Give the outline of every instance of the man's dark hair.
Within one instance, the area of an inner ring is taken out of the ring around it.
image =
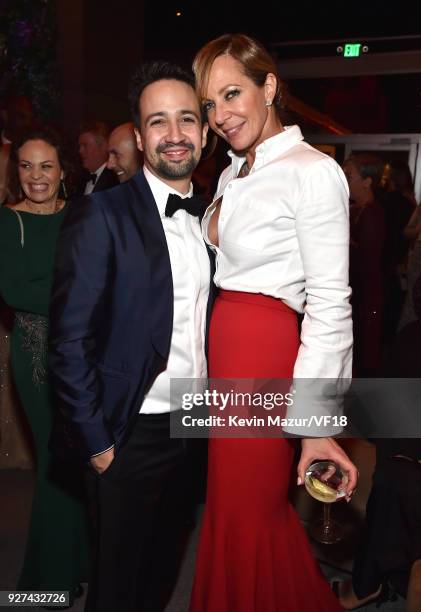
[[[352,162],[363,179],[370,178],[372,181],[371,188],[376,196],[379,192],[384,172],[385,162],[377,155],[370,153],[359,153],[355,154],[351,154],[346,161]]]
[[[185,83],[195,89],[194,75],[191,71],[180,66],[167,61],[153,61],[142,63],[135,71],[131,78],[129,88],[129,102],[134,124],[138,129],[140,126],[139,100],[144,89],[149,85],[157,81],[164,80],[176,80]]]
[[[91,120],[81,124],[79,134],[89,133],[93,134],[97,142],[104,141],[108,141],[110,133],[110,128],[105,122],[96,120]]]

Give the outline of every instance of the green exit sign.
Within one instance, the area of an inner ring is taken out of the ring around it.
[[[344,49],[343,54],[344,57],[359,57],[361,52],[361,44],[359,43],[349,43],[344,45]]]

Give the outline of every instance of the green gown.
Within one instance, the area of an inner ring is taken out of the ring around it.
[[[16,386],[32,432],[36,450],[37,466],[36,484],[23,566],[17,588],[21,590],[68,590],[72,602],[74,593],[80,582],[87,580],[89,559],[89,544],[88,521],[83,500],[83,478],[76,468],[63,465],[48,451],[48,444],[54,409],[47,365],[48,329],[48,316],[54,257],[55,245],[65,209],[51,215],[40,215],[19,211],[19,217],[13,209],[0,208],[0,293],[6,303],[15,310],[15,319],[11,339],[11,365]]]

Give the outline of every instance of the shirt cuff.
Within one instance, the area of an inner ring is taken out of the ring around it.
[[[102,451],[90,456],[90,458],[92,458],[100,455],[108,451],[113,448],[114,448],[115,445],[114,444],[109,447],[110,448],[105,449]]]

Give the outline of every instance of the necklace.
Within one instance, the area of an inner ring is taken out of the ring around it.
[[[49,214],[53,214],[57,212],[61,209],[61,200],[57,199],[54,205],[54,206],[53,210],[46,210],[42,208],[35,208],[33,204],[25,198],[25,204],[31,213],[44,215]],[[41,204],[37,204],[39,205],[34,205],[37,206],[44,206]]]

